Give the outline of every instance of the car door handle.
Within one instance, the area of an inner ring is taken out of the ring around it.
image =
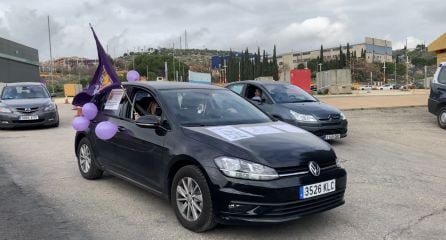
[[[119,132],[126,131],[126,128],[122,126],[118,126],[118,130],[121,131]]]

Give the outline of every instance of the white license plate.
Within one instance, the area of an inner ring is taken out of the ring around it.
[[[325,135],[324,138],[326,140],[338,140],[342,137],[341,136],[340,134],[332,134],[328,135]]]
[[[27,115],[25,116],[21,116],[20,115],[19,120],[37,120],[40,118],[36,115]]]
[[[335,179],[327,181],[326,181],[314,184],[302,186],[300,186],[299,191],[299,199],[304,199],[313,197],[321,195],[328,193],[333,192],[336,190],[336,183]]]

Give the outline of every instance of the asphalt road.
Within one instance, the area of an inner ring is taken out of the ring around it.
[[[411,108],[352,111],[346,112],[350,125],[348,138],[332,143],[338,156],[348,172],[348,184],[345,198],[346,204],[333,210],[284,224],[255,226],[219,226],[215,230],[201,234],[195,234],[181,227],[168,203],[154,195],[117,178],[110,176],[94,181],[85,180],[79,175],[73,148],[74,132],[70,126],[73,113],[68,105],[60,105],[61,123],[59,128],[48,129],[0,131],[0,239],[288,239],[446,239],[446,132],[437,127],[434,116],[428,113],[426,108]]]

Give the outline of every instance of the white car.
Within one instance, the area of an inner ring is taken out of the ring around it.
[[[364,85],[360,87],[360,90],[372,90],[372,86],[368,85]]]
[[[379,90],[390,90],[394,89],[393,86],[394,85],[390,85],[386,84],[386,85],[379,86]]]

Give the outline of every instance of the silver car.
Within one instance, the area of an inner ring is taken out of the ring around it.
[[[21,83],[9,83],[0,85],[0,128],[28,127],[37,126],[46,126],[57,127],[59,124],[59,116],[57,106],[51,99],[52,96],[44,85],[40,83],[34,83],[25,82]]]

